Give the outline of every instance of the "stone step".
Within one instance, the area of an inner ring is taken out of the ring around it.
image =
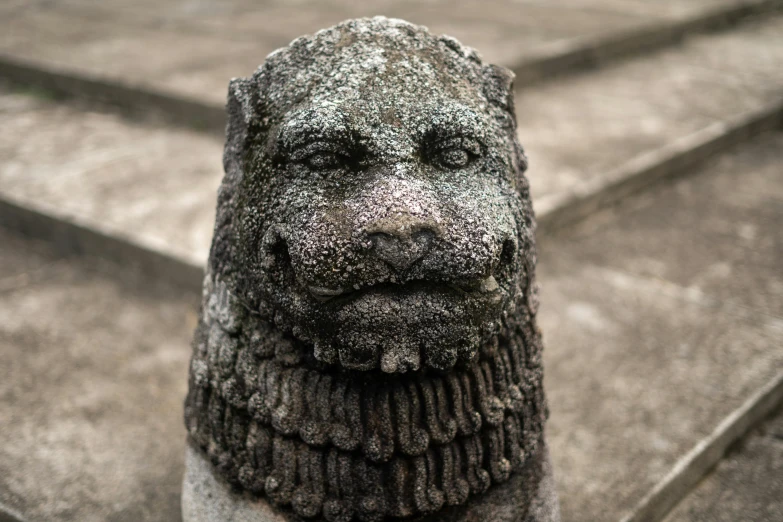
[[[542,288],[541,327],[545,334],[546,385],[552,414],[548,429],[565,522],[604,520],[658,520],[699,478],[693,475],[678,490],[660,485],[685,468],[707,470],[750,425],[767,415],[783,397],[783,275],[777,262],[783,252],[783,133],[772,133],[672,184],[661,185],[612,209],[602,211],[571,230],[540,238],[539,278]],[[195,321],[196,301],[118,267],[43,253],[33,241],[22,241],[2,232],[0,258],[0,337],[5,348],[0,353],[0,448],[0,510],[31,520],[176,520],[184,443],[181,414],[190,335]]]
[[[783,397],[783,274],[779,262],[783,249],[783,133],[774,133],[704,166],[689,177],[653,189],[615,208],[598,213],[574,229],[540,239],[541,327],[544,333],[546,385],[552,411],[549,430],[565,521],[613,520],[659,520],[721,456],[728,446],[754,422],[764,417]]]
[[[666,522],[731,522],[742,520],[763,522],[783,520],[783,435],[783,410],[781,410],[733,450],[703,482],[666,518]]]
[[[157,253],[196,267],[203,265],[211,238],[217,189],[222,175],[222,141],[194,131],[130,122],[112,114],[98,113],[67,105],[60,105],[45,99],[2,91],[0,95],[0,114],[5,124],[0,132],[0,191],[5,202],[0,219],[7,223],[20,213],[17,225],[41,232],[52,230],[46,237],[57,238],[70,248],[132,261]],[[75,232],[57,226],[61,223],[74,223]],[[133,244],[138,252],[122,250],[122,244]]]
[[[268,53],[295,38],[348,18],[384,14],[429,26],[434,32],[453,35],[482,52],[488,60],[513,68],[521,85],[569,72],[591,68],[615,58],[633,55],[674,44],[690,34],[730,26],[752,14],[771,12],[783,6],[783,0],[667,0],[653,4],[640,0],[603,0],[587,3],[580,0],[510,0],[431,2],[376,0],[357,2],[342,0],[267,3],[261,10],[249,0],[229,2],[169,3],[123,0],[99,5],[85,0],[70,0],[65,2],[5,3],[0,9],[0,77],[69,95],[104,101],[133,110],[160,115],[181,124],[223,131],[223,103],[229,78],[249,75]]]
[[[681,49],[665,51],[563,82],[542,85],[518,92],[519,135],[531,158],[530,176],[535,205],[544,233],[583,216],[659,178],[686,171],[699,161],[765,129],[779,126],[783,117],[783,16],[751,22],[734,32],[692,38]],[[57,241],[70,248],[147,266],[169,277],[198,284],[211,237],[216,189],[221,175],[221,142],[212,136],[150,123],[126,121],[119,117],[7,91],[0,91],[0,110],[5,124],[0,131],[0,217],[7,224]]]
[[[22,240],[0,229],[0,366],[0,521],[59,521],[150,521],[171,522],[180,520],[179,495],[182,480],[185,437],[182,408],[186,387],[190,337],[197,321],[198,294],[184,295],[97,260],[63,259],[34,241]]]
[[[728,451],[763,418],[783,403],[783,371],[764,384],[728,415],[705,437],[686,454],[680,458],[672,468],[637,504],[633,509],[622,518],[621,522],[641,522],[661,519],[690,491],[691,491]]]
[[[689,39],[681,46],[591,73],[518,91],[516,97],[520,141],[529,153],[531,186],[538,213],[559,212],[558,220],[574,216],[562,213],[563,209],[598,193],[631,186],[687,167],[688,163],[720,152],[754,128],[750,122],[763,114],[772,114],[778,125],[782,121],[780,108],[783,101],[783,17],[758,18],[731,32]]]

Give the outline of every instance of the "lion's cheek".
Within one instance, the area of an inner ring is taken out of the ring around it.
[[[293,227],[287,242],[292,268],[301,287],[316,286],[330,288],[341,288],[350,277],[349,267],[356,262],[356,245],[352,238],[351,228],[342,220],[330,213],[315,215]]]

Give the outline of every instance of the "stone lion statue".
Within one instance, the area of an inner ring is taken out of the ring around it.
[[[337,522],[406,519],[434,521],[559,521],[544,430],[547,413],[542,386],[541,338],[536,323],[534,219],[525,171],[526,158],[516,136],[511,72],[483,62],[475,51],[403,21],[378,17],[348,21],[295,41],[272,54],[250,79],[233,79],[229,87],[225,177],[219,192],[216,223],[191,363],[185,418],[189,439],[182,508],[186,522],[210,520],[287,521],[310,519]]]

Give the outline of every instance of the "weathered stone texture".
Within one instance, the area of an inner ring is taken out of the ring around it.
[[[233,80],[229,92],[229,127],[224,159],[226,174],[219,193],[216,224],[199,326],[194,341],[186,419],[192,444],[207,456],[223,478],[237,488],[262,497],[285,512],[332,521],[376,520],[436,513],[446,506],[459,506],[546,457],[541,445],[546,409],[542,387],[541,343],[536,321],[534,223],[525,171],[527,161],[517,140],[510,72],[487,63],[452,38],[431,36],[424,28],[380,17],[350,21],[298,40],[271,55],[251,78]],[[515,515],[523,517],[543,477],[532,472],[530,482],[515,492],[524,499]]]

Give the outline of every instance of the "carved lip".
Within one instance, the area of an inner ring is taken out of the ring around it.
[[[459,295],[490,298],[499,294],[500,287],[493,274],[484,278],[450,283],[442,282],[434,282],[423,280],[414,280],[403,283],[384,282],[365,286],[358,289],[336,289],[320,287],[312,285],[307,287],[309,292],[317,301],[322,303],[333,302],[343,302],[355,299],[370,292],[383,292],[425,290],[443,290],[455,292]]]

